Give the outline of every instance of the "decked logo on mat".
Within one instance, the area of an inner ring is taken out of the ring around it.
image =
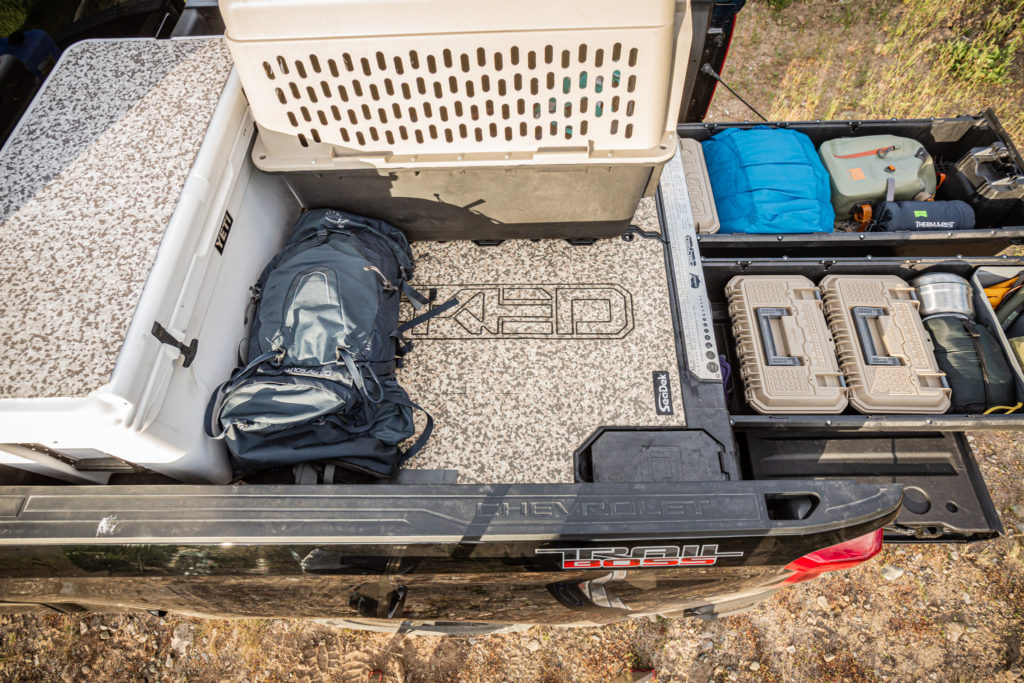
[[[408,335],[414,339],[441,339],[464,340],[487,339],[620,339],[629,334],[634,326],[632,294],[619,285],[610,283],[585,285],[553,284],[423,285],[422,290],[438,289],[437,305],[455,297],[459,303],[454,308],[412,329]],[[411,306],[404,304],[401,317],[404,322],[414,315]]]
[[[716,543],[705,545],[667,546],[638,546],[631,549],[624,547],[588,548],[536,549],[535,553],[539,555],[547,554],[560,555],[560,564],[563,569],[621,569],[707,566],[716,564],[719,558],[742,557],[744,553],[740,551],[720,552]]]
[[[674,413],[673,409],[670,382],[670,374],[666,371],[653,371],[653,377],[655,404],[656,411],[658,415],[671,415]]]

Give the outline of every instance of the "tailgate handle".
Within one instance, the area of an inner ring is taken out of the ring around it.
[[[767,366],[797,366],[801,364],[798,357],[780,355],[775,340],[771,324],[771,320],[778,319],[791,315],[787,309],[779,307],[760,307],[756,312],[763,348],[767,358],[766,362]]]
[[[885,309],[880,307],[858,306],[852,309],[855,327],[867,365],[876,366],[898,366],[903,365],[898,357],[881,355],[875,347],[871,329],[870,320],[879,318],[885,314]]]

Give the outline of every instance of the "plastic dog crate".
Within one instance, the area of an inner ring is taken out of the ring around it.
[[[300,143],[329,143],[340,166],[427,167],[448,161],[464,166],[497,162],[522,163],[543,149],[558,148],[561,154],[589,159],[619,154],[658,162],[671,157],[671,148],[662,147],[674,132],[675,106],[669,106],[675,38],[675,2],[656,0],[628,6],[616,0],[531,1],[510,3],[493,0],[447,0],[430,4],[429,12],[415,0],[283,1],[225,0],[221,5],[229,45],[257,122],[265,129],[298,137]]]
[[[304,205],[335,204],[396,223],[414,239],[500,239],[512,237],[596,237],[622,234],[640,198],[654,191],[660,169],[675,151],[675,127],[688,61],[691,28],[688,7],[677,15],[675,2],[660,0],[629,5],[616,0],[569,0],[557,3],[448,0],[431,4],[429,13],[415,1],[224,0],[221,4],[229,45],[260,131],[252,159],[261,170],[290,174],[289,182]]]

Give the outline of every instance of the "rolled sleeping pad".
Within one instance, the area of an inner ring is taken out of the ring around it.
[[[1012,372],[997,339],[988,329],[963,316],[955,315],[934,315],[924,319],[923,323],[933,340],[935,357],[939,367],[945,374],[952,390],[951,411],[955,413],[978,414],[994,406],[1011,405],[1017,401]]]
[[[884,201],[878,204],[875,210],[875,218],[872,225],[874,230],[885,231],[950,230],[966,230],[975,228],[975,213],[971,206],[965,202],[957,200],[949,201]]]

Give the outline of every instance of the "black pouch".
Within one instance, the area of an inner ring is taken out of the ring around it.
[[[872,229],[879,231],[955,230],[973,229],[975,225],[975,212],[968,203],[957,200],[948,201],[887,201],[879,203],[875,210],[875,217],[872,223]]]
[[[988,329],[966,318],[956,315],[934,315],[924,319],[923,323],[933,339],[936,360],[940,369],[944,371],[952,391],[951,412],[972,414],[981,413],[994,406],[1015,404],[1017,399],[1012,372],[998,341]]]

